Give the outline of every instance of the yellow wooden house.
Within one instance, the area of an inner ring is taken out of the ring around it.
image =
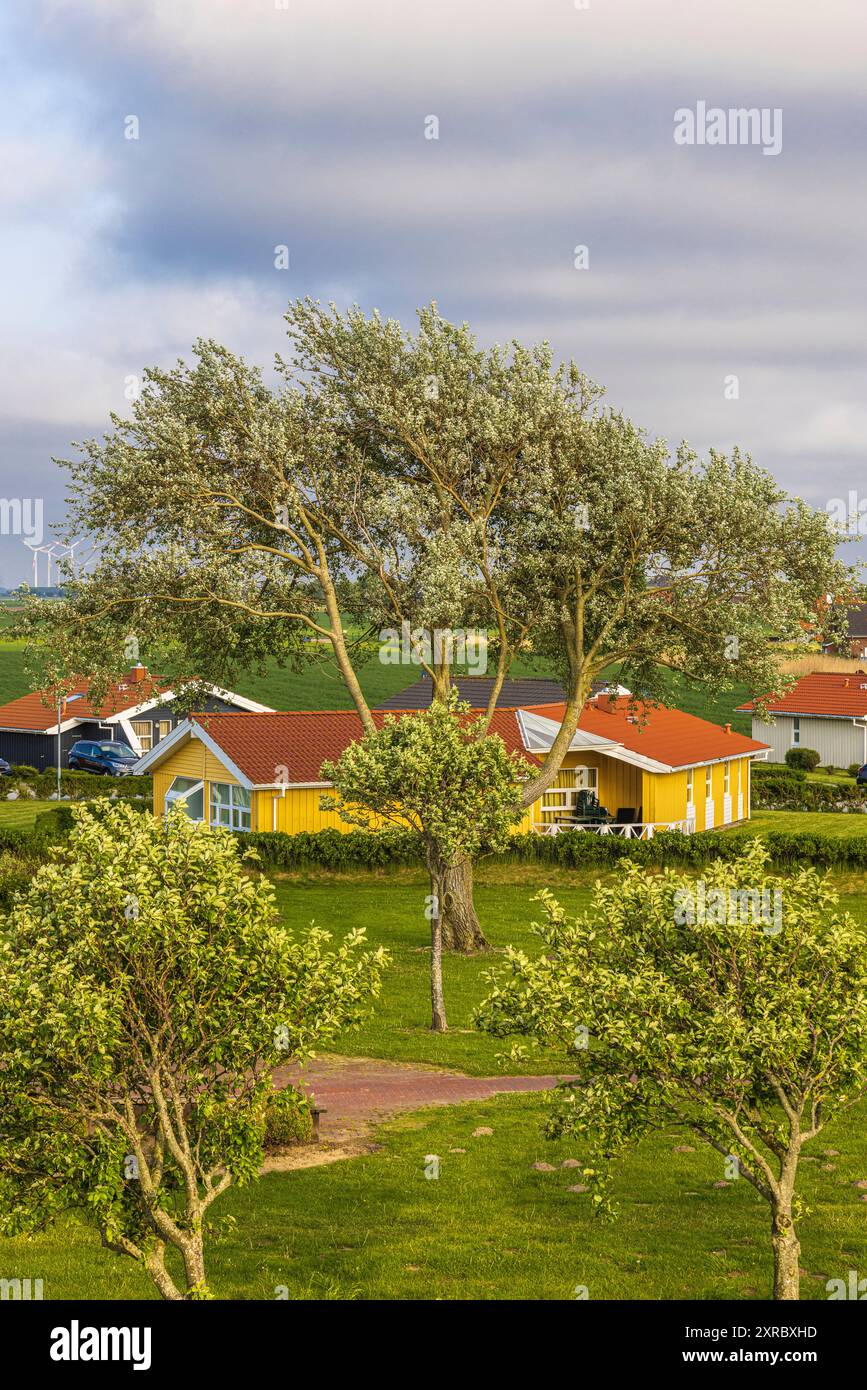
[[[678,829],[686,833],[730,825],[750,819],[750,763],[767,756],[767,745],[678,710],[638,708],[602,693],[587,702],[569,752],[554,785],[528,810],[517,829],[551,833],[578,826],[607,833],[649,837],[658,829]],[[196,821],[239,831],[280,831],[290,834],[331,828],[351,832],[336,812],[320,809],[320,794],[329,787],[319,774],[323,761],[336,759],[347,745],[363,735],[357,714],[343,712],[211,713],[192,716],[140,760],[136,771],[153,776],[155,815],[182,798],[188,815]],[[562,704],[495,710],[491,728],[532,767],[542,762],[560,726]]]

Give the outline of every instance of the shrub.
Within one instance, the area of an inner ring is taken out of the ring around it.
[[[786,752],[785,759],[786,763],[789,767],[803,769],[807,771],[814,770],[820,763],[820,754],[814,750],[800,747],[793,747]]]
[[[860,769],[861,765],[862,764],[854,763],[848,766],[847,771],[850,776],[855,777]]]
[[[268,1153],[287,1147],[312,1142],[314,1131],[313,1118],[310,1103],[302,1093],[290,1087],[280,1090],[275,1090],[268,1096],[265,1107],[265,1121],[264,1148]]]
[[[786,781],[807,781],[807,774],[803,767],[789,767],[782,763],[753,763],[753,784],[757,781],[765,781],[769,777],[784,777]]]
[[[614,867],[626,860],[645,865],[697,867],[719,860],[732,861],[742,853],[745,836],[721,830],[685,835],[677,831],[660,831],[650,840],[627,839],[575,830],[548,837],[529,832],[513,835],[504,854],[490,857],[493,862],[553,863],[562,867]],[[397,832],[366,832],[359,830],[346,834],[328,829],[317,833],[307,832],[291,836],[281,832],[260,832],[241,836],[246,847],[256,847],[260,868],[304,869],[314,866],[333,871],[376,869],[408,865],[422,867],[412,838]],[[867,867],[867,837],[849,837],[800,832],[775,831],[760,835],[776,865],[810,863],[820,866]],[[856,803],[855,788],[825,788],[808,784],[801,792],[802,796],[827,796]],[[859,807],[867,805],[866,799],[856,802]]]

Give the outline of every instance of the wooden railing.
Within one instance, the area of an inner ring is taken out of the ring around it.
[[[661,822],[591,823],[566,820],[555,822],[536,823],[533,828],[538,834],[553,835],[568,831],[583,831],[600,835],[615,835],[624,838],[651,839],[656,831],[678,831],[684,834],[692,834],[695,830],[695,818],[685,818],[677,821]]]

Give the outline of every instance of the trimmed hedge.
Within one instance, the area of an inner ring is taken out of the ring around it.
[[[783,779],[767,778],[754,784],[752,796],[753,806],[757,809],[852,812],[857,813],[867,811],[867,792],[861,786],[842,784],[833,786],[814,783],[789,782]]]
[[[716,860],[732,861],[742,853],[746,836],[718,830],[687,836],[677,831],[660,831],[649,841],[577,831],[566,831],[554,837],[531,833],[515,835],[506,853],[491,857],[493,862],[548,863],[564,867],[612,867],[627,859],[643,865],[697,867]],[[421,864],[415,837],[409,832],[326,831],[289,836],[282,832],[259,832],[242,836],[245,845],[256,849],[262,868],[303,869],[313,866],[334,871],[383,868]],[[759,836],[767,846],[774,863],[781,866],[808,864],[819,866],[867,867],[867,838],[773,831]]]
[[[779,780],[794,783],[806,783],[807,775],[806,769],[792,768],[784,764],[754,762],[752,766],[752,776],[754,785],[757,781]]]
[[[61,794],[75,800],[96,798],[116,793],[116,799],[152,799],[153,791],[152,778],[144,776],[111,777],[69,769],[61,769]],[[18,791],[21,799],[26,799],[28,792],[32,793],[36,799],[47,799],[56,794],[57,782],[56,770],[50,769],[40,772],[20,766],[12,768],[12,774],[0,782],[0,799],[8,798],[8,791]]]

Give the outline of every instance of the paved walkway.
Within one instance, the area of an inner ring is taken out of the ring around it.
[[[366,1134],[375,1122],[386,1116],[402,1111],[487,1099],[497,1094],[535,1092],[552,1088],[561,1076],[473,1077],[454,1071],[433,1070],[414,1064],[403,1064],[367,1058],[328,1056],[319,1058],[303,1067],[291,1064],[279,1069],[275,1075],[276,1086],[291,1084],[303,1090],[327,1110],[320,1120],[320,1134],[323,1140],[340,1143]]]

